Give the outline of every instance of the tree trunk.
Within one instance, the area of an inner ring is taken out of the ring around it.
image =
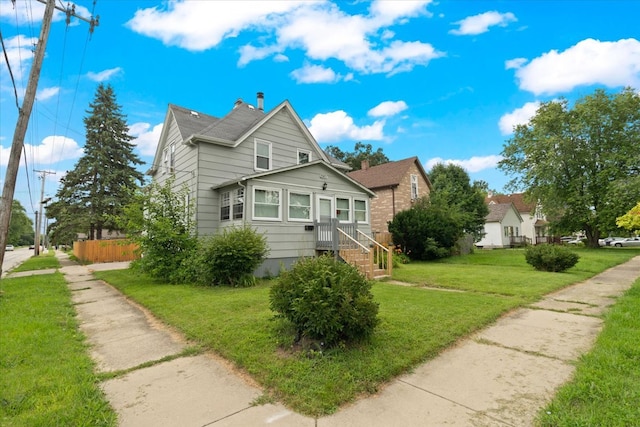
[[[600,231],[596,227],[596,229],[589,227],[587,227],[585,231],[586,233],[587,241],[586,243],[588,248],[599,248]]]

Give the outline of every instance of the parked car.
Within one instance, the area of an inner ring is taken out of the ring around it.
[[[599,238],[599,242],[600,246],[611,246],[613,242],[625,239],[622,237],[606,237],[608,238],[600,239]]]
[[[5,246],[5,251],[14,251],[14,246],[10,244]]]
[[[577,239],[570,240],[565,242],[566,244],[571,245],[579,245],[583,244],[583,240],[580,238],[575,238]]]
[[[640,237],[629,237],[631,238],[627,238],[620,240],[618,240],[612,243],[614,247],[640,247]]]

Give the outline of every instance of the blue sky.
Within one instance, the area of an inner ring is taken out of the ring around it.
[[[264,92],[267,111],[287,98],[321,146],[334,145],[351,152],[358,140],[381,149],[393,161],[417,155],[428,171],[435,162],[453,162],[465,167],[473,180],[487,180],[491,189],[502,190],[509,178],[495,167],[514,124],[527,122],[540,102],[564,97],[571,102],[602,88],[615,92],[628,85],[640,90],[640,1],[551,1],[338,1],[139,1],[83,0],[76,2],[76,13],[87,18],[99,15],[99,24],[90,38],[87,23],[73,18],[67,27],[62,13],[55,13],[25,147],[15,195],[30,213],[38,208],[41,183],[35,170],[57,172],[46,176],[45,198],[54,196],[61,178],[79,159],[85,141],[83,119],[99,83],[111,84],[128,122],[137,153],[146,164],[140,168],[145,172],[152,160],[169,102],[220,117],[229,111],[238,97],[255,104],[257,91]],[[21,104],[45,5],[33,0],[0,0],[0,28]],[[0,59],[0,178],[3,182],[17,118],[16,100],[6,61]]]

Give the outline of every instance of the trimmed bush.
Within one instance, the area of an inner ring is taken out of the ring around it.
[[[325,255],[318,257],[301,259],[288,271],[284,271],[270,291],[270,307],[275,312],[292,323],[297,332],[297,341],[306,338],[320,341],[325,346],[332,346],[342,342],[365,338],[372,333],[377,323],[378,304],[373,301],[370,282],[351,265],[335,260],[332,256]]]
[[[574,266],[579,261],[579,256],[567,248],[559,246],[543,244],[543,245],[530,246],[525,249],[525,258],[527,263],[531,265],[536,269],[541,271],[558,272],[564,271]]]
[[[253,273],[258,266],[260,266],[269,252],[265,237],[249,226],[245,225],[241,227],[232,227],[224,229],[220,234],[201,240],[198,254],[195,259],[185,264],[185,276],[198,283],[208,285],[226,285],[246,287],[255,284]]]

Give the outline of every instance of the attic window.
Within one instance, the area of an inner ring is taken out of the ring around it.
[[[411,200],[414,200],[418,198],[418,176],[416,175],[411,175]]]

